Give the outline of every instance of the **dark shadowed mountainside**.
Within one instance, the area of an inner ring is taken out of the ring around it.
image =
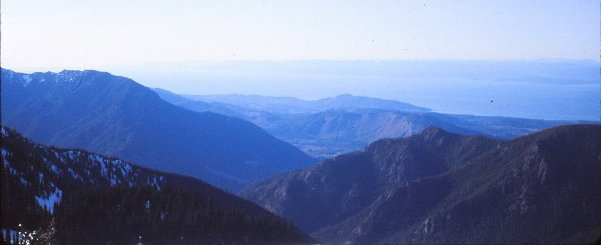
[[[188,244],[227,243],[247,244],[268,243],[297,243],[310,242],[309,238],[299,232],[289,223],[254,204],[220,190],[202,181],[189,177],[161,172],[134,165],[114,157],[110,157],[75,149],[64,149],[34,144],[11,129],[3,127],[1,151],[2,159],[1,174],[2,211],[1,226],[6,241],[15,231],[30,232],[37,231],[35,237],[40,238],[39,234],[51,235],[54,242],[60,244],[89,244],[97,242],[104,244],[123,244],[141,241],[154,244]]]
[[[17,130],[27,137],[44,144],[73,148],[80,148],[104,154],[117,156],[125,160],[139,163],[151,168],[194,176],[223,188],[235,191],[250,181],[281,172],[308,167],[314,160],[293,146],[273,137],[257,126],[244,120],[210,112],[198,113],[167,103],[151,90],[127,78],[96,71],[71,71],[24,74],[2,69],[2,123]]]
[[[325,160],[310,169],[283,174],[254,184],[243,190],[242,195],[275,213],[290,219],[303,230],[311,234],[318,240],[335,243],[396,243],[400,244],[467,243],[591,243],[600,236],[601,224],[601,152],[601,125],[572,125],[553,128],[512,140],[499,140],[476,136],[457,135],[432,127],[405,139],[385,139],[374,142],[363,150]]]

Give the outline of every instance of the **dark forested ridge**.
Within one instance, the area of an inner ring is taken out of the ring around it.
[[[309,238],[302,234],[290,223],[249,202],[222,191],[196,179],[152,170],[137,166],[112,157],[107,157],[81,150],[62,149],[34,144],[11,129],[2,127],[1,204],[3,240],[18,236],[18,232],[26,232],[35,238],[60,244],[132,244],[136,242],[147,244],[263,244],[299,244],[309,242]]]
[[[150,244],[202,244],[213,243],[236,244],[261,244],[265,243],[286,244],[309,242],[309,239],[298,233],[291,223],[273,216],[256,217],[244,213],[232,206],[219,206],[214,203],[200,191],[191,191],[180,188],[165,187],[160,190],[150,186],[138,187],[117,186],[113,188],[105,188],[75,192],[71,195],[66,195],[56,209],[57,239],[67,244],[82,244],[94,241],[106,244],[110,242],[120,244],[134,243],[139,241]]]
[[[96,71],[69,71],[25,74],[2,69],[2,108],[2,123],[18,131],[27,137],[39,143],[69,148],[79,148],[117,157],[155,169],[198,177],[221,188],[235,191],[251,181],[282,172],[303,168],[313,164],[314,160],[293,146],[274,137],[250,122],[240,119],[210,112],[198,113],[167,103],[151,90],[127,78]]]
[[[288,173],[254,184],[243,191],[243,196],[278,214],[291,219],[294,223],[320,241],[336,243],[410,243],[425,244],[448,243],[454,244],[557,243],[592,243],[600,236],[601,224],[601,125],[571,125],[553,128],[512,140],[498,140],[477,136],[467,136],[449,133],[437,128],[430,128],[405,139],[385,139],[374,142],[364,150],[327,159],[310,169]]]

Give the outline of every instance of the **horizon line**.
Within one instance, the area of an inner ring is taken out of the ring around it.
[[[242,63],[246,62],[255,63],[283,63],[306,62],[331,62],[335,63],[354,62],[384,63],[389,62],[414,62],[418,63],[425,62],[456,62],[461,63],[480,62],[485,63],[489,62],[494,63],[498,62],[501,63],[523,62],[528,63],[558,63],[581,62],[585,62],[601,64],[601,55],[599,59],[577,58],[538,58],[516,59],[462,59],[450,58],[432,59],[428,58],[422,59],[320,59],[231,59],[206,59],[184,60],[161,60],[117,63],[93,65],[88,70],[85,64],[77,68],[69,65],[61,67],[51,65],[45,66],[23,66],[17,65],[10,68],[0,64],[0,68],[11,70],[25,70],[30,71],[35,70],[39,72],[54,72],[68,70],[82,71],[87,70],[107,71],[112,68],[120,66],[135,66],[155,64],[192,64],[196,63],[200,64],[223,63]]]

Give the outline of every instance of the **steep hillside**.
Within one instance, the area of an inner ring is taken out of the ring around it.
[[[198,113],[167,103],[151,90],[129,79],[98,71],[71,71],[24,74],[2,69],[2,122],[38,142],[63,147],[80,148],[104,154],[117,156],[125,160],[140,163],[147,167],[198,177],[220,187],[235,191],[251,181],[277,173],[306,167],[313,163],[312,159],[293,146],[273,137],[260,128],[249,122],[236,118],[208,112]]]
[[[187,244],[227,241],[241,243],[272,242],[281,243],[304,242],[310,241],[288,223],[257,206],[193,178],[165,173],[140,167],[113,157],[108,157],[82,150],[48,147],[32,143],[14,131],[3,127],[2,131],[1,202],[2,213],[1,224],[5,238],[14,237],[17,230],[30,233],[37,231],[37,235],[53,233],[52,238],[59,244],[88,244],[92,242],[111,243],[132,243],[138,240],[155,244],[171,244],[178,241]]]
[[[482,137],[452,134],[436,128],[429,128],[406,139],[383,139],[370,144],[365,150],[328,159],[309,169],[281,175],[272,179],[256,183],[243,191],[243,196],[282,216],[289,218],[302,229],[322,241],[341,243],[418,243],[422,244],[443,243],[576,243],[591,242],[599,236],[601,213],[601,173],[601,125],[574,125],[554,128],[513,140],[495,140]]]
[[[235,109],[229,109],[236,106],[214,102],[209,103],[205,102],[196,100],[192,100],[176,94],[166,90],[158,88],[153,88],[152,90],[159,95],[160,98],[172,104],[188,109],[192,111],[201,112],[206,112],[208,111],[234,117],[245,118]]]

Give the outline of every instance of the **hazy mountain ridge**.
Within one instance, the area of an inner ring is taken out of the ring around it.
[[[324,98],[347,93],[357,95],[394,99],[429,108],[441,113],[542,119],[551,120],[578,120],[599,121],[599,92],[599,61],[568,60],[517,60],[509,61],[478,60],[472,61],[442,60],[420,61],[413,60],[367,61],[322,61],[318,60],[272,61],[190,62],[167,63],[161,62],[145,66],[125,67],[114,67],[115,71],[130,75],[141,81],[146,81],[154,87],[160,87],[188,94],[270,94],[282,96]],[[156,71],[156,67],[161,67],[160,71]]]
[[[516,118],[444,114],[432,112],[415,110],[411,111],[391,110],[398,102],[349,95],[345,95],[313,101],[323,106],[317,107],[323,111],[301,113],[303,109],[294,109],[307,102],[295,98],[242,95],[188,96],[198,100],[188,100],[184,97],[161,89],[155,89],[163,99],[173,104],[198,112],[209,111],[242,118],[251,121],[275,136],[294,145],[309,154],[318,157],[328,157],[360,149],[373,141],[383,138],[407,137],[421,131],[429,126],[436,126],[451,132],[466,134],[478,134],[503,139],[513,138],[558,125],[578,123],[574,121],[558,121]],[[203,102],[202,99],[221,102]],[[357,106],[337,106],[351,104]]]
[[[197,100],[192,100],[163,89],[157,88],[151,89],[158,94],[162,99],[168,102],[196,112],[202,112],[209,111],[225,115],[243,118],[243,116],[238,112],[240,109],[236,108],[232,105],[215,102],[205,102]]]
[[[232,94],[230,95],[184,95],[184,97],[197,101],[216,102],[224,103],[247,108],[264,111],[277,114],[288,114],[311,113],[335,109],[379,109],[405,111],[420,112],[430,111],[430,109],[413,105],[407,103],[391,100],[344,94],[334,97],[310,101],[291,97],[277,97],[253,95],[246,95]]]
[[[184,222],[180,217],[190,216],[199,217],[198,213],[186,213],[182,216],[174,210],[184,210],[192,205],[199,205],[218,217],[213,219],[203,216],[214,227],[233,221],[237,222],[238,227],[247,227],[239,233],[232,232],[230,237],[223,234],[205,234],[206,242],[229,241],[243,243],[253,241],[286,243],[297,242],[308,242],[309,238],[301,234],[285,221],[254,204],[220,190],[202,181],[189,177],[170,174],[148,169],[114,158],[75,149],[64,149],[34,144],[11,129],[2,127],[2,229],[30,231],[48,228],[50,222],[57,230],[54,240],[62,244],[72,244],[84,242],[111,240],[123,242],[125,238],[136,239],[139,234],[143,234],[147,241],[159,244],[170,243],[168,239],[179,240],[180,233],[185,235],[188,242],[193,238],[188,232],[191,218]],[[111,213],[106,216],[93,217],[114,207],[108,206],[97,209],[111,200],[115,204],[126,206],[134,203],[111,198],[125,194],[131,194],[126,198],[139,202],[137,206],[132,206],[129,212],[120,216]],[[161,215],[160,221],[145,218],[141,221],[126,220],[133,212],[149,210],[151,204]],[[160,236],[151,239],[150,226],[161,227]],[[115,222],[102,228],[92,226],[105,220]],[[170,205],[160,204],[161,198],[171,199]],[[149,227],[140,230],[132,222]],[[209,228],[202,226],[198,232],[208,232]],[[95,195],[102,195],[102,201],[95,201]],[[93,232],[99,228],[103,229],[105,233]],[[88,221],[80,220],[81,217],[89,217]],[[105,236],[112,231],[114,236]],[[195,198],[185,199],[196,194]],[[231,216],[218,216],[227,213]],[[139,197],[146,198],[138,201]],[[99,203],[85,203],[87,201]],[[243,216],[243,220],[236,219]]]
[[[601,193],[596,186],[601,186],[601,127],[597,125],[574,125],[554,128],[513,140],[495,140],[477,136],[466,136],[451,134],[435,128],[429,128],[406,139],[385,139],[374,142],[364,150],[324,160],[316,166],[306,170],[289,173],[256,184],[243,191],[243,196],[282,216],[289,218],[301,228],[322,241],[340,243],[456,243],[590,243],[600,236]]]
[[[314,161],[302,152],[291,145],[275,138],[251,123],[240,119],[209,112],[199,113],[190,111],[163,101],[156,93],[130,79],[96,71],[64,71],[60,73],[42,73],[24,74],[2,69],[2,119],[4,124],[39,142],[63,147],[82,148],[105,154],[118,156],[128,161],[137,162],[156,169],[199,177],[208,182],[235,191],[250,181],[276,173],[308,166]]]

